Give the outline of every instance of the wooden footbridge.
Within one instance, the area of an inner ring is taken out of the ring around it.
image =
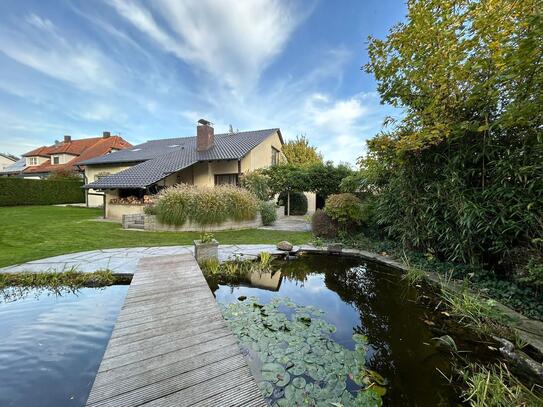
[[[198,265],[192,255],[182,255],[142,258],[131,283],[123,306],[118,317],[86,405],[90,407],[106,406],[117,407],[150,406],[266,406],[235,337],[226,324]]]

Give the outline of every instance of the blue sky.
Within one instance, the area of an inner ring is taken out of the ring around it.
[[[229,124],[240,130],[280,127],[286,140],[304,133],[328,160],[354,163],[363,152],[366,140],[378,132],[384,117],[394,112],[390,107],[380,105],[374,79],[359,68],[367,61],[366,40],[369,34],[383,39],[391,26],[403,20],[406,12],[405,4],[398,0],[319,1],[243,0],[235,1],[207,0],[163,0],[27,1],[3,0],[0,6],[0,150],[18,155],[68,134],[75,138],[95,136],[108,129],[135,144],[151,139],[194,135],[196,121],[202,117],[215,123],[216,132],[227,131]]]

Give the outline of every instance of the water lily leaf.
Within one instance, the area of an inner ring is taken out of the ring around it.
[[[267,398],[271,396],[273,392],[273,387],[272,383],[265,381],[261,381],[263,382],[259,382],[258,385],[260,389],[263,396],[263,397]]]
[[[306,380],[302,377],[297,377],[292,380],[292,386],[294,386],[296,388],[301,389],[305,387],[306,385]]]

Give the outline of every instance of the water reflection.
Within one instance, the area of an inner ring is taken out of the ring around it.
[[[255,276],[244,276],[240,281],[223,284],[216,280],[210,284],[214,290],[218,302],[235,302],[239,296],[258,296],[261,302],[268,302],[273,298],[279,296],[291,298],[295,303],[306,306],[314,306],[325,311],[325,319],[338,328],[332,339],[350,349],[354,349],[353,334],[358,333],[368,336],[369,348],[367,355],[368,367],[379,372],[389,380],[389,391],[384,401],[389,405],[454,405],[459,401],[454,390],[437,370],[439,369],[446,374],[450,371],[450,355],[438,352],[432,339],[435,335],[424,322],[426,309],[416,304],[416,291],[407,287],[397,272],[371,264],[361,264],[360,260],[330,256],[307,256],[301,259],[276,265],[276,272]]]
[[[80,406],[84,406],[119,311],[122,305],[128,286],[112,286],[101,289],[81,288],[75,293],[68,292],[54,293],[30,289],[21,291],[24,298],[0,304],[0,387],[0,406]]]

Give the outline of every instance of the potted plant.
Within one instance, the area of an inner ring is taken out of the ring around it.
[[[195,257],[197,262],[200,262],[207,259],[218,259],[218,249],[219,243],[214,237],[212,233],[202,233],[199,240],[194,240]]]

